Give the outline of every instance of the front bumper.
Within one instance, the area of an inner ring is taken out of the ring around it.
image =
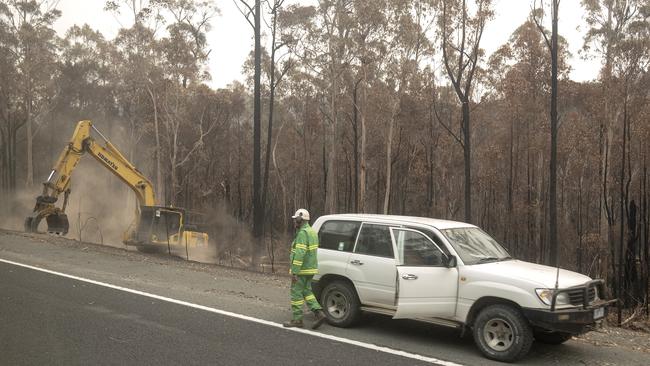
[[[533,326],[549,331],[569,333],[575,335],[584,333],[588,331],[605,319],[608,313],[608,306],[618,300],[610,300],[608,301],[596,301],[586,307],[573,308],[567,309],[558,309],[554,310],[523,308],[522,311]]]

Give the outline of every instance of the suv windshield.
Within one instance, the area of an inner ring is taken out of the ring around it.
[[[443,234],[447,237],[449,241],[466,265],[485,263],[512,259],[506,250],[490,236],[478,228],[470,227],[465,228],[458,228],[442,230]]]

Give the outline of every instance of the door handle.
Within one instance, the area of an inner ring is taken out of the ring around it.
[[[350,263],[354,265],[363,265],[364,263],[359,260],[352,260]]]
[[[401,277],[405,280],[414,280],[418,279],[418,276],[411,274],[406,274]]]

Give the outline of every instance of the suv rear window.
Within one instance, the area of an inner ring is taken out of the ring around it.
[[[394,258],[392,242],[389,226],[374,224],[364,224],[360,232],[358,241],[355,249],[355,253],[386,257]]]
[[[340,251],[351,252],[353,248],[361,223],[352,221],[326,221],[321,227],[319,231],[319,249],[327,249]]]

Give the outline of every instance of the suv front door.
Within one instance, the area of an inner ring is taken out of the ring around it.
[[[448,257],[434,242],[421,232],[416,230],[403,228],[390,228],[391,234],[396,250],[398,279],[397,294],[397,310],[393,318],[401,318],[454,317],[456,308],[458,283],[458,268],[447,268]]]
[[[396,273],[396,264],[389,226],[379,224],[363,223],[361,227],[353,253],[349,257],[346,272],[347,277],[352,280],[357,290],[360,299],[363,304],[390,308],[394,309],[395,305]]]

